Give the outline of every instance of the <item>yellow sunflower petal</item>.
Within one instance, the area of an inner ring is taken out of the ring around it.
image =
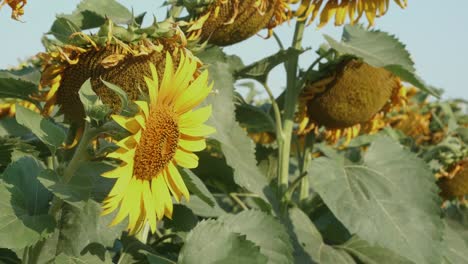
[[[203,137],[212,134],[216,132],[216,129],[210,126],[203,124],[200,125],[195,127],[180,128],[180,132],[183,134],[188,135],[194,137]]]
[[[187,188],[178,170],[174,164],[170,163],[168,166],[167,171],[167,179],[168,179],[172,182],[174,191],[179,192],[188,202],[190,197],[190,196]]]
[[[156,215],[154,210],[155,206],[153,200],[152,192],[151,188],[150,183],[149,181],[144,181],[143,184],[143,195],[144,205],[150,228],[153,233],[156,231],[157,225]]]
[[[196,79],[176,101],[174,105],[174,109],[178,114],[182,114],[199,105],[208,95],[212,91],[213,84],[208,85],[208,73],[209,72],[205,71]]]
[[[185,150],[195,152],[204,150],[206,147],[206,141],[203,139],[193,140],[181,139],[183,138],[179,139],[179,146]]]
[[[129,132],[133,134],[140,130],[141,128],[140,124],[133,118],[128,118],[123,116],[117,115],[112,115],[112,119],[118,124],[122,127],[129,131]]]
[[[179,149],[178,149],[175,154],[174,157],[175,161],[177,164],[178,165],[187,168],[196,168],[198,165],[198,158],[195,154]]]
[[[143,101],[135,101],[134,103],[141,109],[147,119],[148,115],[149,117],[149,107],[147,102]]]
[[[162,174],[160,174],[153,179],[152,182],[153,199],[155,206],[155,208],[158,219],[162,219],[164,215],[165,209],[168,205],[168,204],[172,204],[172,200],[169,193],[166,183]]]
[[[182,127],[190,127],[197,126],[207,121],[211,115],[212,111],[212,106],[210,105],[205,107],[198,109],[194,111],[187,112],[179,117],[179,126]]]
[[[159,89],[159,93],[158,104],[159,102],[163,103],[167,103],[167,100],[169,96],[173,91],[172,81],[173,83],[174,81],[174,69],[172,57],[168,51],[166,54],[166,60],[163,78]]]

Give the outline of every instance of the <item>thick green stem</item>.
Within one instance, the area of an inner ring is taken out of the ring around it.
[[[294,115],[296,107],[298,94],[300,89],[297,85],[298,57],[293,57],[288,60],[286,67],[287,73],[287,88],[285,94],[285,100],[282,129],[283,137],[278,141],[279,145],[279,173],[278,177],[279,191],[281,196],[287,191],[289,182],[289,162],[291,146],[291,139],[294,123]],[[305,27],[304,22],[297,21],[292,46],[294,49],[301,49],[302,40]]]

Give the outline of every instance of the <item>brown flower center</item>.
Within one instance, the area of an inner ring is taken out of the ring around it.
[[[157,176],[169,163],[173,158],[176,152],[180,135],[176,114],[169,108],[165,106],[159,106],[158,108],[152,107],[146,122],[146,129],[143,130],[140,142],[136,150],[134,160],[134,167],[133,172],[135,176],[140,179],[149,180]]]

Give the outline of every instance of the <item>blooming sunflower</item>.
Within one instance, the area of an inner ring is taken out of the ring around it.
[[[299,110],[295,120],[299,123],[298,134],[303,135],[313,131],[319,135],[319,127],[325,127],[325,139],[331,143],[335,143],[342,137],[346,138],[345,145],[362,131],[368,133],[374,133],[387,124],[383,120],[383,115],[396,105],[405,105],[405,90],[399,78],[383,68],[377,68],[354,59],[341,62],[336,68],[333,75],[312,83],[307,84],[299,99]]]
[[[310,24],[320,13],[320,22],[318,26],[319,28],[324,26],[335,16],[335,26],[343,25],[346,22],[346,18],[349,17],[350,23],[353,24],[357,23],[364,13],[366,16],[370,26],[374,25],[375,18],[385,15],[389,8],[390,0],[302,0],[299,8],[295,13],[299,20],[304,21],[310,17],[309,21],[306,23]],[[401,8],[405,8],[407,5],[407,0],[394,0]],[[324,2],[325,6],[321,9]],[[299,2],[298,0],[294,2]]]
[[[130,100],[137,100],[141,92],[148,92],[143,77],[152,74],[147,66],[149,62],[155,64],[158,72],[161,76],[165,62],[165,52],[173,54],[172,58],[177,67],[180,50],[184,50],[185,37],[181,34],[176,34],[178,29],[168,28],[164,30],[161,25],[156,25],[154,29],[139,29],[140,35],[133,28],[126,29],[119,27],[120,32],[126,32],[133,37],[134,41],[123,41],[117,36],[112,35],[111,31],[94,35],[87,35],[83,33],[76,33],[70,37],[70,44],[52,47],[50,52],[39,54],[42,64],[41,90],[43,90],[43,99],[46,103],[44,109],[45,114],[50,114],[53,110],[55,105],[59,105],[66,119],[74,123],[82,123],[85,117],[84,110],[78,94],[79,90],[85,81],[90,79],[93,89],[103,102],[113,108],[114,112],[120,109],[120,100],[117,94],[112,91],[101,81],[103,80],[118,85],[126,92]],[[173,31],[170,37],[160,36],[155,33],[149,35],[144,32],[160,30],[167,35]],[[115,32],[118,26],[110,21],[100,29],[112,27]],[[105,34],[106,41],[102,41]],[[128,35],[121,38],[128,39]]]
[[[176,201],[180,201],[184,196],[188,201],[189,193],[176,167],[194,168],[198,166],[198,157],[191,152],[205,150],[206,144],[204,137],[215,132],[215,129],[204,124],[211,114],[211,105],[192,110],[206,98],[212,89],[212,85],[208,85],[208,72],[205,71],[198,75],[197,61],[192,58],[181,53],[179,66],[175,72],[172,57],[167,52],[162,82],[158,82],[158,74],[155,66],[150,64],[151,78],[145,78],[149,94],[149,102],[143,101],[135,101],[140,109],[137,115],[130,118],[118,115],[111,116],[114,120],[132,134],[117,143],[120,148],[107,156],[123,161],[121,165],[115,169],[102,175],[117,180],[104,202],[104,216],[121,207],[111,225],[121,222],[124,218],[129,217],[128,230],[133,234],[141,229],[144,223],[148,222],[152,231],[156,231],[156,222],[165,216],[171,218],[173,207],[171,195]]]
[[[0,2],[0,8],[5,5],[7,4],[11,7],[12,11],[11,19],[19,20],[22,15],[24,15],[24,6],[26,5],[27,1],[28,0],[3,0],[1,4]]]
[[[264,28],[268,29],[268,36],[271,36],[273,28],[289,19],[289,1],[283,0],[217,0],[203,8],[202,11],[194,12],[187,28],[188,39],[193,40],[208,41],[209,43],[221,46],[226,46],[240,42],[254,35]]]

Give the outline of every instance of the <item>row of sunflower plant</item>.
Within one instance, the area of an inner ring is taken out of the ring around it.
[[[364,15],[371,26],[394,5],[406,7],[406,0],[173,0],[165,2],[168,17],[155,19],[149,26],[142,26],[146,14],[136,15],[114,0],[83,0],[71,14],[59,15],[42,41],[45,51],[32,57],[17,67],[0,71],[0,261],[7,263],[369,263],[468,263],[468,213],[465,199],[468,192],[468,117],[466,100],[438,100],[440,91],[426,84],[416,75],[413,61],[402,43],[389,33],[364,28],[357,24]],[[240,57],[224,53],[222,47],[242,42],[263,30],[278,41],[279,52],[246,66]],[[337,27],[345,24],[341,41],[325,35],[325,43],[316,43],[316,60],[303,70],[298,65],[299,57],[311,51],[302,44],[305,27],[315,21],[321,27],[333,21]],[[267,83],[271,69],[285,67],[285,89],[276,98]],[[19,20],[27,3],[23,0],[5,0],[1,3],[12,8],[12,18]],[[286,47],[273,30],[286,22],[290,22],[291,45]],[[260,86],[269,99],[257,100],[255,86]],[[243,95],[236,91],[237,82],[252,89]]]

